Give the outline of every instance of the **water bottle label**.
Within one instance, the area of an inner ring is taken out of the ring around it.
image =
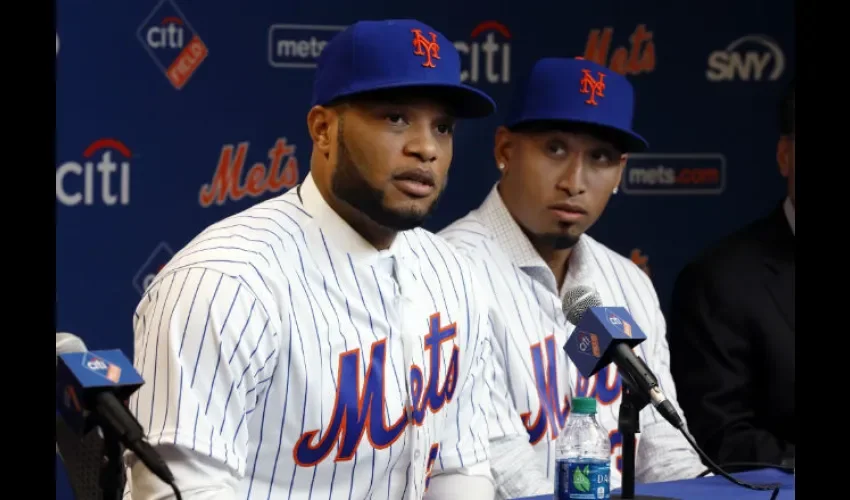
[[[555,492],[557,500],[605,500],[610,498],[609,484],[610,468],[610,463],[606,461],[595,460],[591,461],[585,460],[559,460],[557,463]]]

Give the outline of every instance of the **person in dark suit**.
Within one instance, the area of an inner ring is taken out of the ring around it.
[[[795,451],[795,237],[794,84],[793,80],[780,105],[780,135],[776,154],[780,172],[788,181],[787,197],[763,218],[728,236],[683,269],[674,286],[668,331],[672,373],[682,407],[693,435],[706,454],[719,465],[732,463],[793,464]]]

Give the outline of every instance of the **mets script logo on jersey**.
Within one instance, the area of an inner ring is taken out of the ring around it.
[[[457,334],[455,323],[440,328],[440,313],[431,315],[429,332],[424,338],[424,346],[429,378],[425,381],[422,369],[414,364],[410,368],[410,397],[413,404],[407,408],[410,415],[403,411],[394,422],[387,422],[385,410],[386,338],[372,343],[365,379],[361,385],[361,353],[359,348],[340,354],[339,361],[336,399],[333,413],[323,435],[319,435],[319,429],[305,431],[297,441],[293,450],[294,461],[300,466],[310,467],[320,463],[335,449],[335,461],[346,461],[352,459],[365,436],[371,446],[376,449],[383,449],[390,446],[403,435],[408,424],[421,426],[429,412],[436,413],[452,400],[458,381],[459,348],[454,345],[444,381],[439,387],[439,377],[443,361],[441,357],[442,345],[453,342]]]
[[[719,153],[636,153],[629,156],[622,179],[621,186],[624,193],[631,195],[719,195],[725,191],[726,157]]]
[[[142,44],[156,64],[176,89],[182,89],[208,55],[207,47],[173,0],[160,0],[151,13],[139,27],[137,34]]]
[[[550,431],[551,439],[555,439],[565,424],[569,411],[568,395],[564,396],[563,400],[559,401],[557,362],[558,349],[556,348],[554,334],[544,338],[543,346],[539,343],[531,345],[531,359],[538,396],[540,403],[535,421],[531,422],[531,410],[520,415],[522,421],[529,435],[529,440],[533,445],[538,442]],[[545,356],[543,351],[545,347]]]
[[[202,207],[208,207],[213,204],[222,205],[227,199],[238,201],[247,196],[256,198],[268,193],[275,193],[295,186],[299,180],[298,162],[295,156],[296,145],[287,144],[286,136],[277,139],[273,147],[267,151],[268,165],[264,162],[255,162],[243,177],[249,145],[247,141],[239,143],[236,147],[231,143],[222,147],[215,173],[211,182],[202,186],[199,195],[199,202]]]
[[[132,280],[133,285],[140,295],[144,295],[145,291],[151,284],[158,273],[170,260],[173,257],[174,253],[166,242],[160,242],[135,275]]]
[[[315,68],[319,56],[324,48],[333,36],[345,29],[346,26],[286,24],[275,24],[270,26],[268,34],[268,59],[270,66],[278,68]]]
[[[425,37],[420,29],[413,29],[411,30],[414,35],[413,41],[414,51],[414,55],[420,56],[424,56],[423,67],[434,68],[436,67],[434,60],[439,60],[439,44],[437,43],[436,34],[432,32],[429,32],[430,39]]]
[[[110,206],[117,205],[128,205],[130,201],[130,163],[131,151],[122,141],[112,138],[101,138],[92,142],[82,153],[84,160],[82,164],[75,161],[64,162],[56,168],[56,200],[66,206],[92,205],[99,204]]]
[[[83,365],[89,370],[115,383],[117,383],[120,379],[121,370],[118,366],[108,362],[99,357],[89,353],[86,353],[82,359]]]

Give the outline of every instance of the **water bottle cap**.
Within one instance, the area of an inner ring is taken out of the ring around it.
[[[572,399],[571,412],[579,414],[596,414],[596,398],[588,397],[575,397]]]

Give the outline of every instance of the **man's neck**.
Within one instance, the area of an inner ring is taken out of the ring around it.
[[[380,225],[347,203],[334,196],[326,186],[325,183],[316,182],[316,186],[326,203],[349,225],[368,242],[378,250],[385,250],[390,248],[398,232]]]
[[[557,290],[561,289],[567,273],[569,265],[569,259],[572,252],[572,248],[561,249],[556,247],[550,243],[542,242],[538,242],[531,240],[532,244],[537,251],[541,258],[545,261],[552,272],[556,280]]]

